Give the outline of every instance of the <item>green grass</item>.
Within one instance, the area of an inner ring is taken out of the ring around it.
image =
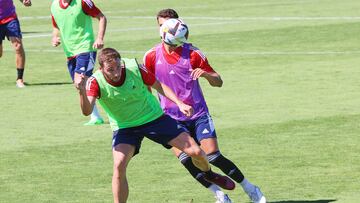
[[[124,57],[136,57],[141,61],[144,53],[159,41],[155,18],[158,9],[174,7],[190,26],[190,41],[206,53],[211,64],[222,76],[225,85],[221,88],[211,88],[204,80],[200,81],[214,119],[222,152],[240,167],[249,180],[259,185],[270,202],[314,203],[333,202],[358,203],[360,187],[360,141],[358,137],[360,133],[360,73],[359,24],[359,1],[307,0],[298,1],[286,0],[252,1],[248,0],[214,1],[162,1],[138,0],[134,1],[96,0],[97,4],[109,18],[105,44],[118,49]],[[25,78],[29,86],[24,89],[15,89],[14,54],[9,43],[4,41],[4,53],[0,63],[0,203],[30,202],[112,202],[111,179],[112,174],[111,131],[108,125],[93,127],[81,126],[88,118],[81,116],[77,95],[66,69],[66,60],[61,48],[52,48],[50,36],[34,37],[51,33],[51,18],[22,18],[21,23],[27,55]],[[171,152],[145,139],[141,151],[130,163],[128,170],[130,189],[129,203],[186,203],[193,199],[195,203],[215,202],[212,194],[192,179]],[[15,0],[19,17],[50,16],[48,0],[33,1],[33,8],[25,8]],[[234,202],[249,202],[244,192],[239,188],[228,193]],[[299,17],[299,19],[283,19],[274,20],[270,17]],[[347,20],[339,17],[358,17]],[[314,17],[338,17],[332,19]]]

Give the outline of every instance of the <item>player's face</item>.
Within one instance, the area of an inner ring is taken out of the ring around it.
[[[103,74],[106,79],[111,81],[113,82],[117,82],[121,79],[121,75],[123,66],[120,59],[119,59],[108,62],[105,62],[101,70]]]
[[[158,19],[158,24],[160,28],[164,22],[170,18],[166,18],[160,17]]]

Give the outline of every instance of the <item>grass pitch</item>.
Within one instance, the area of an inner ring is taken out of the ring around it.
[[[108,18],[108,25],[105,41],[106,46],[118,49],[124,57],[136,57],[141,61],[144,53],[159,41],[155,16],[158,10],[170,7],[176,9],[190,27],[190,41],[203,50],[212,65],[222,76],[225,85],[221,88],[212,88],[202,80],[203,90],[215,122],[222,153],[235,162],[250,181],[260,186],[270,203],[297,203],[358,202],[360,187],[360,138],[360,68],[360,39],[358,35],[360,28],[359,1],[310,0],[294,1],[290,0],[248,1],[243,0],[215,1],[139,1],[96,0],[95,2]],[[8,41],[4,41],[4,53],[0,61],[0,172],[0,202],[8,203],[25,202],[112,202],[111,187],[112,164],[111,149],[111,131],[108,125],[93,127],[81,126],[88,118],[81,116],[77,95],[66,69],[66,60],[61,48],[51,48],[50,1],[36,0],[31,8],[25,8],[15,1],[20,18],[27,58],[25,80],[29,85],[24,89],[15,89],[14,53]],[[129,203],[188,203],[192,198],[194,203],[214,202],[212,194],[195,182],[172,154],[160,146],[145,140],[140,154],[131,161],[127,171],[130,188]],[[228,193],[234,202],[249,202],[244,192],[239,188]]]

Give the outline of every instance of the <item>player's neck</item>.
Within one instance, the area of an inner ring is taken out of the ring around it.
[[[169,44],[163,43],[165,51],[169,54],[170,54],[175,51],[177,47],[168,45]]]

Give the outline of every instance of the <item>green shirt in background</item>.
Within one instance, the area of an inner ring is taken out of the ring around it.
[[[84,13],[82,9],[82,4],[81,0],[72,0],[69,6],[65,9],[61,8],[60,5],[59,0],[53,0],[51,7],[51,12],[57,25],[60,32],[61,42],[64,50],[67,57],[71,57],[77,55],[81,53],[91,52],[97,50],[92,47],[94,42],[94,35],[92,25],[92,18]]]

